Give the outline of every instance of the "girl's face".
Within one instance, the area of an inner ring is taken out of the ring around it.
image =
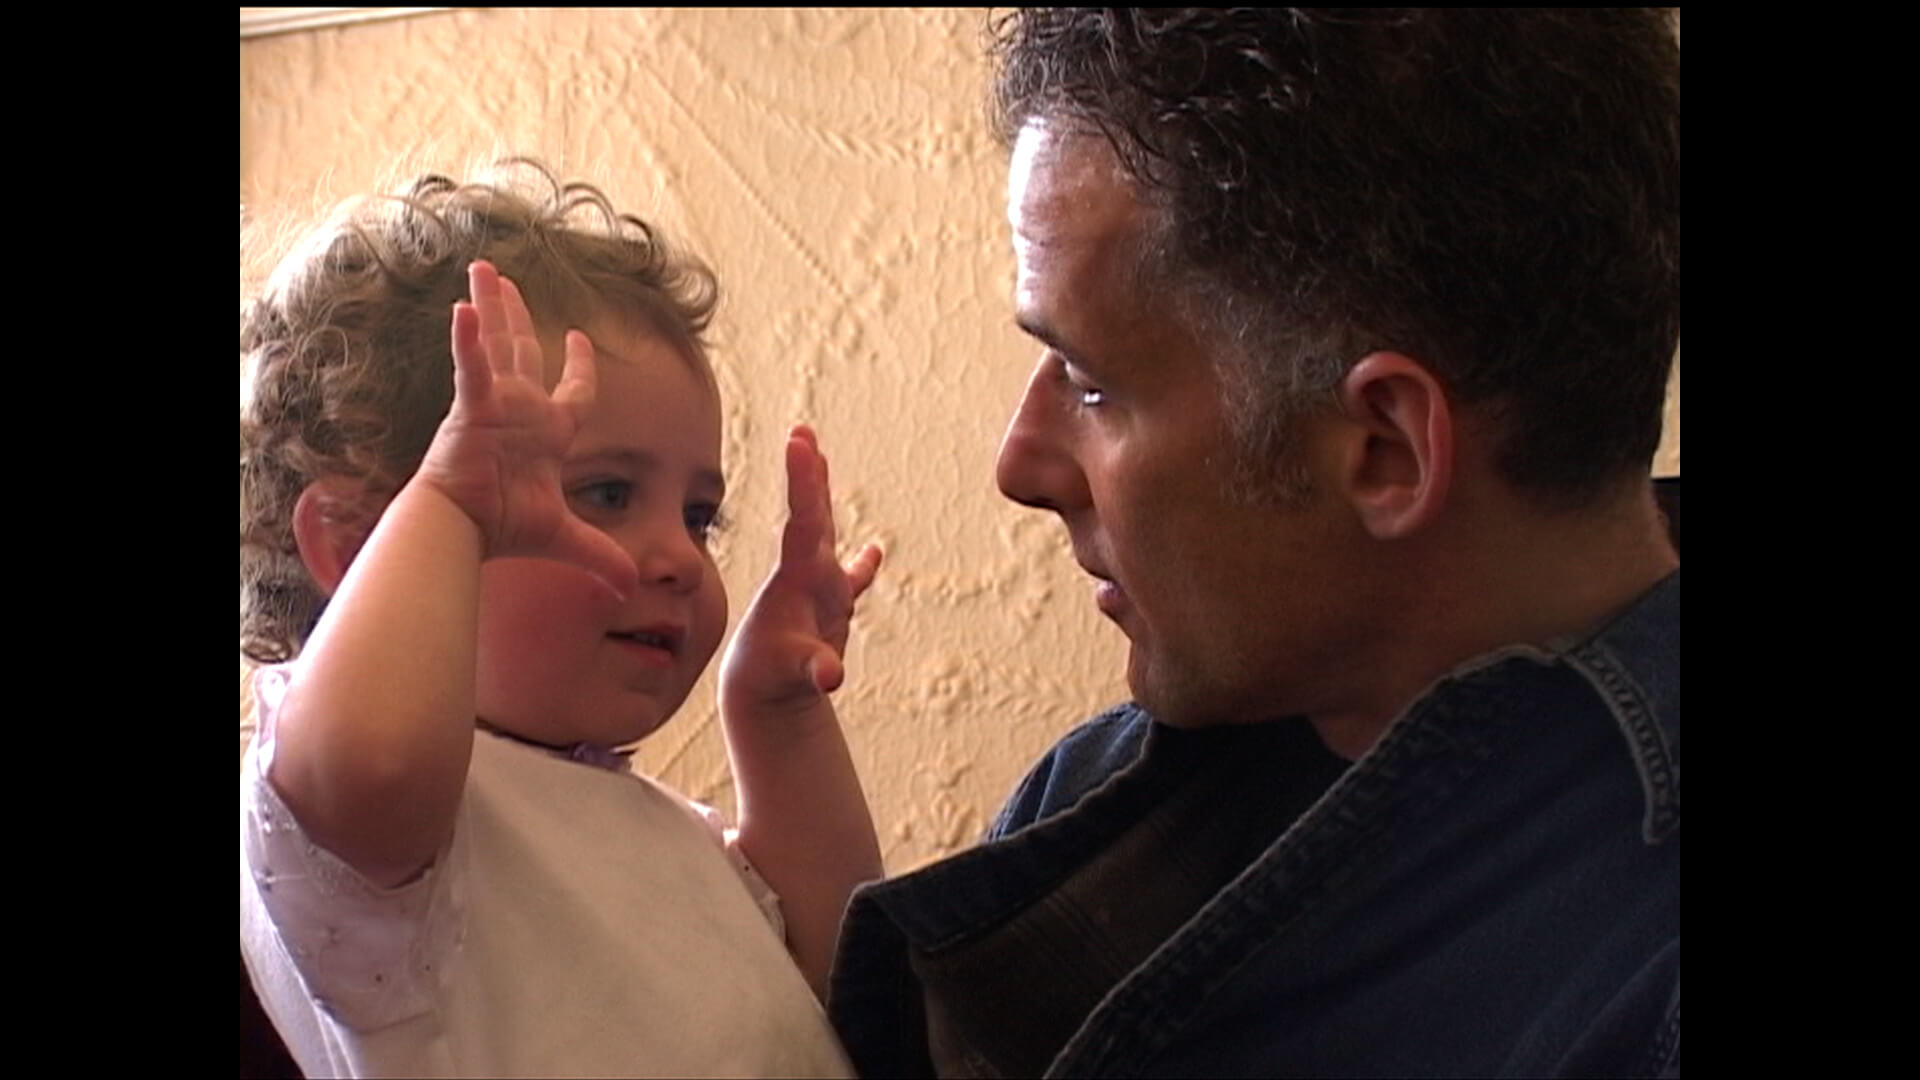
[[[639,327],[604,319],[587,328],[596,346],[597,395],[569,450],[561,480],[573,511],[620,543],[637,565],[641,582],[628,601],[620,602],[586,572],[553,560],[492,559],[481,566],[476,704],[481,718],[504,731],[554,746],[586,741],[608,747],[633,742],[658,728],[683,702],[718,646],[727,620],[727,598],[707,544],[726,488],[720,466],[720,420],[717,396],[703,376],[664,339]]]

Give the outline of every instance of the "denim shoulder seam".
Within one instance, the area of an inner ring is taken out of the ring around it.
[[[1642,688],[1619,658],[1602,644],[1594,641],[1575,648],[1564,656],[1569,666],[1587,680],[1602,698],[1628,741],[1647,805],[1641,832],[1647,844],[1659,844],[1677,831],[1680,821],[1680,799],[1678,767],[1667,739]]]
[[[1659,844],[1670,836],[1680,825],[1679,765],[1647,695],[1615,652],[1606,646],[1604,637],[1582,641],[1561,639],[1544,648],[1526,645],[1509,646],[1478,656],[1452,673],[1455,678],[1494,666],[1508,659],[1523,658],[1550,665],[1564,663],[1593,687],[1615,720],[1627,742],[1639,777],[1646,806],[1641,835],[1647,844]]]
[[[1663,1024],[1650,1049],[1648,1065],[1645,1075],[1653,1077],[1678,1076],[1681,1038],[1680,989],[1676,978],[1676,986]]]

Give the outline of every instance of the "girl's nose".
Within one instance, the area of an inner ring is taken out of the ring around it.
[[[644,536],[636,537],[636,546],[630,549],[640,573],[641,583],[664,586],[680,591],[690,591],[699,586],[707,569],[705,547],[687,528],[678,517],[647,529]]]

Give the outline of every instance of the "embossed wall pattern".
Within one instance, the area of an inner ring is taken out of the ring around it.
[[[1012,267],[1003,208],[1005,164],[986,127],[979,10],[622,10],[456,10],[247,40],[241,45],[240,176],[243,228],[242,291],[270,265],[285,225],[346,196],[428,170],[456,173],[500,153],[531,153],[662,224],[718,270],[724,294],[715,334],[733,522],[719,553],[736,618],[770,563],[782,510],[780,451],[789,422],[815,424],[832,461],[841,538],[882,543],[888,562],[859,612],[839,706],[872,803],[889,869],[897,872],[974,843],[1013,784],[1044,748],[1082,718],[1124,697],[1124,639],[1099,617],[1054,519],[1004,501],[991,483],[997,441],[1035,355],[1010,322]],[[642,746],[638,766],[729,812],[733,801],[708,672],[679,716]],[[1677,381],[1663,459],[1677,472]]]

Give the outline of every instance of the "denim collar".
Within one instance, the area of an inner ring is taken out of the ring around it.
[[[1647,843],[1658,843],[1678,831],[1680,820],[1680,575],[1677,568],[1621,617],[1563,653],[1566,662],[1585,677],[1605,699],[1632,747],[1647,804],[1642,833]]]
[[[1555,639],[1539,649],[1523,646],[1508,647],[1473,659],[1454,673],[1455,678],[1489,668],[1514,657],[1526,657],[1548,663],[1561,662],[1588,681],[1606,704],[1628,742],[1641,782],[1646,807],[1641,832],[1647,844],[1660,843],[1678,830],[1680,822],[1680,571],[1676,569],[1646,592],[1618,617],[1584,634]]]

